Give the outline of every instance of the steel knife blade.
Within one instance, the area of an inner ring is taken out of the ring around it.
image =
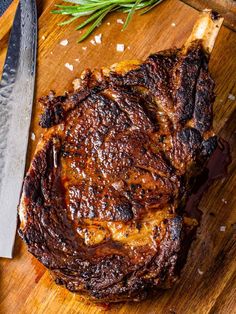
[[[37,12],[35,0],[20,0],[16,13],[11,31],[7,54],[0,84],[0,257],[4,257],[11,258],[14,244],[17,222],[17,209],[24,175],[29,131],[31,119],[32,106],[34,94],[37,42]]]
[[[0,16],[4,15],[3,14],[8,8],[12,2],[14,0],[1,0],[0,5]]]

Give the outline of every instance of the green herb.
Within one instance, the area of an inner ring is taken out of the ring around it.
[[[66,15],[70,17],[69,19],[59,24],[60,25],[66,25],[83,16],[89,16],[87,19],[76,27],[76,30],[82,29],[89,24],[91,24],[86,31],[80,38],[77,42],[81,42],[91,34],[95,28],[99,26],[107,14],[114,11],[121,11],[128,14],[122,30],[126,29],[135,11],[142,10],[140,14],[145,14],[153,8],[164,0],[99,0],[64,0],[64,2],[70,3],[74,5],[55,5],[59,9],[51,11],[51,13],[56,14]]]

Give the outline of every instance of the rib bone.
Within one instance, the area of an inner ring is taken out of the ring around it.
[[[205,9],[201,14],[194,26],[192,32],[190,36],[187,40],[185,44],[185,49],[187,49],[192,42],[196,40],[202,40],[203,46],[207,54],[211,53],[215,43],[218,33],[223,22],[223,18],[218,14],[214,12],[211,10]]]

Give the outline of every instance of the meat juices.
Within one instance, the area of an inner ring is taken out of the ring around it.
[[[214,83],[208,72],[208,59],[222,20],[209,12],[203,12],[185,46],[180,49],[170,49],[153,54],[144,61],[125,61],[108,68],[94,71],[86,70],[74,83],[75,91],[62,96],[56,96],[52,93],[40,100],[44,107],[40,125],[48,129],[39,143],[29,170],[25,178],[19,209],[19,215],[21,222],[19,233],[28,246],[28,250],[51,271],[57,283],[62,284],[72,292],[77,292],[95,301],[112,302],[127,300],[140,300],[146,297],[150,290],[171,287],[177,280],[182,266],[185,262],[194,231],[198,223],[193,217],[188,217],[185,211],[185,206],[191,192],[193,179],[200,174],[204,166],[217,146],[217,139],[212,129],[212,106],[214,99]]]

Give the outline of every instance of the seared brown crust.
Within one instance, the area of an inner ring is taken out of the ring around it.
[[[214,83],[208,73],[207,60],[200,41],[195,41],[184,55],[181,50],[173,49],[151,55],[145,62],[133,65],[128,71],[118,65],[109,70],[105,69],[93,72],[87,70],[77,82],[77,88],[74,92],[61,96],[50,95],[41,99],[45,109],[40,122],[41,126],[49,129],[40,143],[30,168],[25,179],[19,212],[21,221],[20,234],[27,244],[29,251],[54,273],[57,282],[66,286],[69,290],[79,292],[97,300],[116,301],[127,299],[139,300],[145,297],[148,290],[170,286],[177,280],[179,271],[186,257],[192,233],[197,221],[183,216],[185,202],[191,191],[189,184],[191,178],[199,173],[203,165],[216,147],[216,138],[212,131],[212,109]]]

